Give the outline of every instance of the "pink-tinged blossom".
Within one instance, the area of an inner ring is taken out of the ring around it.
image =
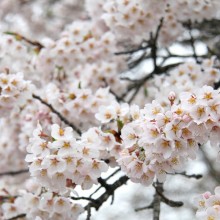
[[[73,137],[73,129],[70,127],[66,127],[68,128],[63,129],[58,125],[57,124],[53,124],[51,127],[51,136],[56,140],[71,140]]]
[[[131,105],[130,108],[130,113],[133,120],[139,119],[140,115],[140,109],[138,105]]]
[[[2,206],[2,207],[4,214],[3,218],[5,219],[9,219],[15,217],[20,214],[21,214],[21,212],[17,206],[11,203],[4,203]]]
[[[105,106],[99,108],[99,112],[96,114],[95,115],[96,118],[100,121],[102,122],[100,123],[107,123],[117,118],[117,114],[115,108],[113,106],[103,107]]]
[[[129,148],[130,147],[134,145],[134,143],[135,145],[138,139],[138,135],[136,131],[135,133],[135,131],[131,126],[127,126],[125,125],[122,131],[121,137],[122,137],[124,145]]]
[[[122,145],[123,149],[120,154],[120,156],[117,160],[123,171],[130,177],[132,181],[137,182],[144,183],[142,176],[149,176],[148,174],[149,170],[154,173],[152,175],[157,177],[160,182],[165,181],[167,173],[181,172],[187,159],[195,159],[199,148],[198,146],[207,143],[208,140],[214,148],[219,145],[219,122],[217,117],[212,117],[212,113],[206,109],[214,102],[218,103],[219,93],[212,88],[207,86],[201,88],[201,90],[190,92],[184,92],[174,98],[179,100],[179,104],[170,103],[170,107],[163,108],[160,104],[155,101],[150,104],[145,105],[144,109],[141,109],[142,114],[136,119],[132,119],[124,125],[121,131]],[[137,169],[137,164],[140,169],[138,172],[133,170]]]
[[[9,115],[14,110],[15,112],[26,105],[28,101],[32,99],[32,94],[34,90],[34,86],[32,85],[30,81],[28,81],[24,80],[24,78],[23,74],[19,72],[19,73],[14,74],[10,73],[8,74],[4,73],[0,73],[0,111],[3,111],[2,116]]]
[[[157,116],[159,113],[163,113],[163,111],[164,111],[162,107],[159,103],[154,100],[152,103],[153,104],[146,104],[144,108],[143,114],[149,119],[154,119],[156,115]]]
[[[42,167],[43,169],[47,169],[48,175],[51,176],[58,172],[62,173],[66,169],[66,165],[65,161],[58,156],[54,155],[50,155],[45,158],[44,159],[42,162]]]
[[[220,201],[219,186],[215,188],[215,194],[211,194],[210,192],[206,192],[201,195],[196,196],[194,199],[195,206],[197,207],[197,211],[196,215],[197,219],[201,220],[200,219],[204,220],[209,219],[219,219],[220,215]]]
[[[68,198],[63,195],[55,194],[52,192],[42,192],[39,194],[35,195],[31,193],[25,191],[20,195],[11,203],[7,203],[3,204],[4,216],[5,219],[12,218],[24,213],[26,213],[26,218],[32,220],[30,219],[42,220],[65,219],[67,220],[77,219],[79,215],[84,211],[83,207],[79,204],[73,202]]]
[[[81,139],[76,141],[76,140],[73,136],[73,129],[69,127],[63,128],[56,124],[51,125],[51,135],[43,130],[39,123],[38,126],[33,133],[34,137],[30,139],[30,142],[27,149],[28,153],[25,160],[29,163],[29,169],[31,173],[31,176],[35,177],[41,185],[54,191],[65,192],[68,188],[68,181],[72,179],[72,185],[77,184],[81,185],[82,187],[86,189],[90,188],[93,184],[98,184],[97,180],[101,175],[102,172],[106,172],[108,168],[107,164],[99,158],[103,150],[112,150],[114,144],[113,137],[110,133],[110,139],[108,139],[108,134],[103,133],[99,128],[92,128],[83,134]],[[48,153],[44,153],[39,145],[43,143]],[[96,134],[97,139],[100,138],[100,142],[93,140],[93,134]],[[108,140],[113,143],[106,147],[104,143]],[[44,140],[46,137],[47,141]]]

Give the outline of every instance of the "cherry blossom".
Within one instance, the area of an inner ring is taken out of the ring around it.
[[[13,219],[22,218],[40,220],[54,220],[86,218],[96,218],[92,209],[98,210],[105,201],[114,196],[116,189],[128,182],[128,186],[133,182],[145,186],[153,186],[156,194],[148,207],[154,209],[153,215],[159,216],[160,209],[155,211],[155,206],[160,207],[161,202],[175,207],[175,201],[170,201],[163,193],[165,189],[163,184],[168,178],[171,183],[172,176],[186,175],[187,164],[192,164],[202,160],[199,154],[205,154],[203,148],[209,149],[211,164],[216,156],[218,162],[220,155],[220,94],[219,85],[220,81],[219,68],[218,36],[213,29],[207,31],[210,22],[218,22],[220,5],[219,0],[157,0],[91,0],[79,1],[75,0],[51,1],[38,0],[32,1],[1,0],[0,5],[0,176],[0,219]],[[196,216],[199,219],[215,220],[220,218],[220,202],[219,187],[216,187],[214,195],[209,192],[198,195],[194,202],[198,209]],[[217,166],[207,166],[215,171]],[[214,152],[212,156],[208,144]],[[88,195],[81,196],[81,192]],[[181,53],[186,49],[187,53]]]

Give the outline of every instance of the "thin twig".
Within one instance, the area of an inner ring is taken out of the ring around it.
[[[134,87],[129,87],[129,89],[123,94],[122,95],[123,99],[131,90],[135,89],[135,91],[128,101],[128,103],[131,103],[134,99],[138,93],[141,88],[145,83],[156,75],[158,75],[166,73],[167,70],[168,72],[168,70],[173,68],[183,63],[181,62],[177,62],[179,63],[172,64],[162,67],[157,67],[157,72],[153,71],[149,74],[143,78],[139,80],[136,80],[136,83],[132,86]]]
[[[94,202],[95,204],[96,200],[89,197],[72,197],[74,196],[70,197],[71,199],[76,200],[87,200],[91,202]]]
[[[116,55],[121,55],[132,54],[140,51],[141,50],[145,50],[149,48],[149,45],[143,46],[142,45],[140,46],[139,47],[132,50],[117,52],[113,53]]]
[[[186,177],[189,178],[201,179],[203,176],[200,174],[194,174],[190,175],[185,173],[187,172],[182,172],[180,173],[167,173],[170,175],[181,175]]]
[[[109,92],[113,95],[114,95],[116,100],[119,102],[125,102],[123,98],[117,95],[109,86],[108,81],[107,83],[106,79],[103,79],[104,83],[105,83],[106,87],[109,87]]]
[[[174,201],[167,198],[163,193],[164,192],[163,185],[164,184],[160,183],[158,181],[153,184],[155,191],[154,198],[150,205],[139,208],[136,208],[135,211],[140,211],[148,209],[153,209],[153,220],[159,220],[160,216],[160,206],[161,202],[162,202],[170,206],[171,207],[181,207],[183,204],[183,202],[179,201]]]
[[[157,194],[159,195],[161,199],[160,201],[161,201],[166,204],[170,206],[171,207],[179,207],[183,206],[183,202],[179,201],[174,201],[167,198],[163,193],[164,192],[163,185],[162,183],[156,182],[158,183],[154,183],[153,186],[155,187],[156,193]]]
[[[1,196],[0,194],[0,203],[6,201],[10,200],[9,201],[13,200],[18,197],[17,195],[13,196],[9,195],[11,196]]]
[[[22,214],[18,215],[14,217],[7,219],[5,220],[13,220],[21,218],[23,218],[27,215],[25,214]]]
[[[111,203],[110,202],[111,206],[114,202],[115,195],[113,191]]]
[[[43,104],[47,106],[51,111],[57,115],[60,119],[62,121],[66,124],[70,126],[75,132],[77,132],[78,135],[81,135],[82,133],[80,129],[76,127],[73,123],[69,122],[61,113],[56,110],[55,110],[53,106],[42,99],[38,96],[33,94],[33,98],[34,98],[38,100]]]
[[[4,33],[10,35],[14,36],[17,40],[22,40],[26,42],[31,45],[36,47],[40,50],[45,47],[40,43],[36,41],[31,40],[25,37],[20,34],[13,32],[6,32]]]
[[[121,168],[116,169],[111,175],[110,175],[106,178],[103,180],[107,181],[108,180],[120,171],[121,171]]]
[[[10,176],[8,175],[12,176],[19,175],[24,173],[28,173],[29,170],[27,169],[23,169],[25,170],[14,171],[10,171],[2,173],[0,173],[0,176],[8,176],[6,175]]]
[[[152,209],[153,207],[153,200],[150,205],[139,208],[136,208],[135,210],[136,212],[141,211],[148,209]]]

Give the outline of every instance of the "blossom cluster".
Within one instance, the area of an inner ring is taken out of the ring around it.
[[[24,160],[26,153],[26,151],[22,151],[19,147],[19,139],[20,125],[22,124],[17,122],[18,115],[16,113],[15,115],[10,117],[10,119],[8,118],[1,118],[0,137],[0,172],[2,173],[6,172],[10,172],[19,170],[23,170],[27,168],[26,162]],[[10,137],[14,137],[12,138],[8,138],[8,134]],[[16,155],[16,159],[15,160],[14,155]]]
[[[89,189],[92,185],[97,183],[97,178],[100,177],[101,173],[107,171],[108,167],[106,163],[98,158],[100,153],[96,146],[88,145],[86,141],[75,141],[73,130],[70,126],[63,129],[58,124],[53,124],[51,127],[51,134],[45,132],[40,125],[35,130],[27,150],[29,154],[26,157],[26,161],[30,163],[29,168],[31,175],[37,179],[41,185],[51,190],[59,192],[65,192],[67,188],[66,187],[74,188],[76,185],[80,185],[84,189]]]
[[[220,188],[219,186],[215,188],[215,194],[211,194],[210,192],[206,192],[199,196],[195,197],[194,202],[198,209],[196,215],[197,219],[202,220],[206,220],[208,219],[213,220],[217,219],[216,220],[220,218]]]
[[[12,30],[21,34],[23,34],[30,38],[37,39],[47,36],[55,38],[59,36],[60,31],[65,27],[66,23],[78,18],[82,18],[86,16],[83,5],[84,5],[84,1],[70,0],[64,0],[61,2],[40,0],[27,2],[20,1],[6,0],[0,0],[0,6],[1,10],[0,15],[1,24],[0,29],[1,32]],[[47,22],[44,21],[47,20]]]
[[[91,147],[99,149],[100,153],[100,158],[105,161],[107,160],[109,166],[113,167],[117,166],[116,160],[117,160],[122,149],[121,143],[117,142],[119,141],[116,130],[107,130],[103,132],[100,128],[94,127],[92,128],[91,128],[86,132],[82,134],[82,141],[88,145],[86,146],[91,146]]]
[[[152,104],[146,104],[144,108],[140,110],[140,117],[136,120],[135,120],[123,126],[121,133],[122,143],[125,148],[122,151],[118,160],[119,165],[134,182],[140,182],[146,185],[152,184],[155,175],[160,182],[165,181],[166,175],[168,173],[173,173],[181,171],[185,162],[188,158],[195,159],[196,157],[199,145],[204,144],[209,140],[212,146],[217,147],[220,141],[218,137],[220,132],[219,116],[220,110],[220,98],[219,91],[213,89],[213,87],[205,86],[193,92],[184,92],[179,95],[179,102],[176,102],[176,97],[175,93],[171,93],[168,97],[170,104],[170,109],[164,109],[157,101],[153,101]]]
[[[92,90],[75,83],[68,88],[64,89],[60,89],[54,84],[50,83],[46,88],[46,92],[41,96],[45,96],[45,99],[57,109],[66,117],[77,125],[80,124],[81,127],[84,127],[84,123],[86,125],[88,130],[88,125],[93,125],[97,124],[94,114],[98,111],[99,107],[103,106],[107,106],[111,103],[115,102],[115,97],[110,93],[109,88],[100,88],[94,92]]]
[[[78,82],[88,82],[85,85],[96,89],[107,84],[114,85],[115,81],[119,81],[119,77],[115,74],[124,66],[124,62],[121,58],[117,58],[113,55],[116,51],[116,40],[114,34],[109,31],[104,30],[91,21],[74,21],[72,24],[68,25],[61,35],[59,39],[55,41],[51,40],[46,43],[44,48],[40,52],[33,61],[33,64],[39,73],[48,73],[43,76],[48,78],[47,80],[55,79],[65,81],[66,83],[70,83],[73,76]]]
[[[10,68],[11,73],[12,72],[18,72],[22,70],[22,74],[26,75],[26,73],[31,71],[31,67],[29,63],[31,59],[30,52],[31,50],[18,39],[17,39],[13,36],[5,34],[0,34],[0,56],[1,60],[0,65],[0,72],[4,72],[5,68]]]
[[[127,39],[139,44],[144,39],[149,39],[150,32],[155,32],[161,18],[164,18],[164,25],[161,31],[161,43],[166,44],[173,42],[182,32],[184,29],[180,21],[185,22],[190,20],[193,21],[201,21],[204,19],[209,19],[214,18],[217,14],[219,6],[219,2],[215,0],[210,1],[202,0],[201,1],[195,0],[166,1],[166,0],[155,1],[145,0],[111,0],[107,2],[103,1],[93,1],[87,0],[86,3],[87,9],[90,15],[96,20],[101,16],[107,26],[121,39]]]
[[[144,100],[148,100],[149,102],[153,100],[157,100],[163,107],[169,106],[169,101],[167,97],[171,91],[176,92],[178,99],[178,93],[196,90],[196,88],[200,89],[202,86],[206,85],[210,86],[214,86],[214,84],[220,80],[219,69],[215,66],[215,62],[216,58],[213,57],[209,59],[204,59],[201,64],[199,64],[193,61],[189,61],[179,65],[175,68],[169,71],[169,75],[165,76],[164,75],[158,76],[154,76],[154,78],[146,83],[145,87],[147,91],[148,95]],[[139,100],[135,100],[135,102],[141,105],[143,105],[146,103],[140,102],[142,97],[138,97]]]
[[[70,220],[77,219],[79,215],[83,212],[83,207],[79,204],[75,203],[70,199],[55,193],[48,192],[44,192],[39,195],[31,194],[33,193],[23,192],[23,195],[11,200],[10,202],[6,202],[2,205],[2,209],[4,214],[3,218],[6,219],[12,218],[20,215],[26,213],[26,218],[31,220],[35,219],[40,220],[63,220],[61,219]]]
[[[87,12],[82,10],[84,2],[75,0],[51,1],[40,0],[32,1],[1,0],[0,5],[0,33],[0,53],[0,173],[2,177],[0,183],[0,195],[3,190],[7,197],[0,196],[0,219],[19,218],[20,213],[26,215],[26,219],[45,220],[77,219],[80,213],[85,211],[82,206],[73,202],[73,190],[77,185],[86,190],[98,183],[105,187],[108,194],[108,182],[101,184],[101,175],[111,167],[119,167],[134,182],[150,185],[156,178],[161,182],[165,181],[167,174],[181,171],[187,160],[196,158],[200,146],[208,142],[219,151],[220,117],[220,92],[211,88],[220,80],[218,67],[215,66],[215,58],[205,59],[195,54],[173,56],[168,47],[160,50],[161,45],[168,46],[185,33],[186,28],[193,29],[193,23],[217,17],[220,6],[219,0],[107,0],[85,0],[85,8]],[[199,210],[197,214],[199,219],[218,219],[220,215],[219,188],[216,188],[215,195],[206,193],[199,197]],[[153,72],[143,76],[143,84],[138,78],[139,73],[133,76],[130,83],[120,80],[120,72],[136,73],[140,71],[147,72],[148,60],[153,60],[155,68]],[[172,57],[185,59],[194,57],[197,62],[189,62],[167,65]],[[23,184],[27,180],[35,181],[39,188],[38,192],[32,188],[28,191]],[[16,173],[20,176],[10,177],[4,173]],[[20,174],[26,171],[28,166],[31,176]],[[137,99],[133,99],[134,104],[130,105],[131,100],[137,93]],[[10,26],[14,19],[18,21],[16,25]],[[73,127],[64,127],[64,123],[68,124]],[[150,48],[140,47],[149,44]],[[156,32],[159,38],[154,38]],[[94,201],[87,198],[88,202]]]
[[[32,99],[32,93],[34,88],[30,81],[27,81],[23,79],[23,75],[22,73],[10,74],[4,73],[0,73],[0,111],[1,117],[5,116],[10,114],[12,110],[19,110],[19,108],[24,107],[28,100]]]

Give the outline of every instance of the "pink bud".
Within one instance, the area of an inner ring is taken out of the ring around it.
[[[175,100],[176,96],[175,92],[171,91],[168,96],[168,99],[172,102]]]
[[[205,199],[208,199],[211,195],[211,193],[209,192],[205,192],[203,195]]]

